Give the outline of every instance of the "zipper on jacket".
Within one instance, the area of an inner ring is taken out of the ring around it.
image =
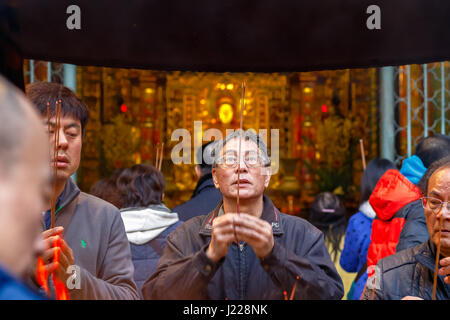
[[[245,290],[244,286],[245,280],[244,282],[245,274],[245,255],[243,252],[245,244],[244,242],[239,242],[239,247],[238,254],[239,260],[238,258],[239,268],[239,298],[240,300],[244,300],[245,296]]]

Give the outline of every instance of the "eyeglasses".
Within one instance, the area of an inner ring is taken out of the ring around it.
[[[262,157],[258,155],[254,154],[249,154],[245,156],[244,157],[244,162],[248,168],[266,167],[270,165],[270,161],[264,161],[266,160]],[[234,169],[239,166],[238,165],[238,157],[234,155],[225,155],[218,160],[217,163],[221,168],[226,169]]]
[[[435,213],[437,213],[441,211],[444,204],[447,206],[447,210],[450,211],[450,201],[446,201],[444,202],[436,198],[430,197],[422,197],[421,199],[423,208],[426,209],[428,204],[428,208],[432,210]]]

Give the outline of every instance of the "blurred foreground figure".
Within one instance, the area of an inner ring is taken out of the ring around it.
[[[315,299],[341,299],[343,295],[343,286],[325,245],[323,234],[304,219],[282,213],[277,210],[270,199],[262,194],[270,182],[270,162],[264,142],[255,133],[238,131],[229,135],[215,147],[213,169],[214,184],[221,192],[223,199],[211,213],[190,219],[176,229],[167,239],[167,245],[154,274],[144,285],[143,294],[145,299],[212,299],[216,300],[261,299]],[[239,208],[236,202],[239,189]]]
[[[55,178],[57,200],[56,207],[55,227],[51,228],[50,210],[46,211],[43,223],[43,236],[48,248],[42,256],[47,273],[55,277],[67,287],[70,299],[139,299],[133,279],[134,270],[129,246],[119,210],[111,204],[94,196],[81,192],[71,177],[79,167],[84,134],[89,115],[88,107],[69,89],[57,83],[36,82],[27,86],[27,95],[37,108],[41,116],[42,125],[49,130],[48,142],[51,146],[52,155],[56,151],[56,159],[52,159],[52,168],[56,161],[57,173]],[[55,142],[55,108],[57,100],[61,105],[59,139]],[[59,255],[59,264],[54,261],[55,255]],[[50,119],[46,113],[49,105]]]
[[[436,300],[450,300],[450,156],[432,164],[428,169],[419,184],[424,196],[420,199],[425,211],[426,222],[430,236],[427,241],[412,248],[406,249],[380,260],[376,266],[374,276],[369,279],[364,294],[364,299],[415,299],[413,298],[432,299],[435,263],[438,245],[440,244],[440,252],[436,291]],[[442,218],[442,225],[439,223]]]
[[[20,279],[28,273],[29,266],[33,264],[35,259],[45,248],[44,243],[40,235],[41,229],[39,223],[43,212],[49,201],[51,193],[48,142],[40,120],[36,112],[32,106],[19,91],[0,76],[0,207],[0,300],[11,299],[23,300],[28,299],[42,299],[42,297],[25,286]]]

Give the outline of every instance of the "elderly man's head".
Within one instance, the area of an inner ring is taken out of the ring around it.
[[[49,151],[47,139],[36,111],[21,93],[15,88],[0,77],[0,118],[2,122],[0,126],[0,204],[2,209],[0,213],[0,263],[18,276],[23,274],[26,270],[38,248],[40,233],[40,220],[42,212],[48,204],[51,192],[50,183]]]
[[[445,256],[450,256],[450,157],[447,157],[433,163],[427,171],[419,184],[425,196],[423,199],[423,204],[428,228],[432,241],[437,245],[439,238],[439,233],[440,225],[439,220],[442,215],[442,231],[440,236],[441,246],[441,251]]]
[[[242,199],[257,199],[261,197],[270,180],[270,159],[267,153],[267,147],[260,137],[251,131],[242,132],[240,156],[239,160],[239,151],[240,131],[236,131],[229,135],[222,141],[218,141],[215,147],[213,166],[213,178],[215,186],[220,190],[225,199],[237,198],[238,174],[239,171],[239,197]]]

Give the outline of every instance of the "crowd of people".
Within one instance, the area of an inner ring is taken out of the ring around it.
[[[63,283],[69,299],[212,299],[216,300],[261,299],[450,299],[450,137],[437,134],[423,139],[417,146],[413,156],[404,160],[400,170],[388,159],[372,159],[362,175],[359,209],[347,220],[347,211],[339,197],[331,192],[320,193],[314,199],[308,219],[282,213],[264,192],[270,183],[271,169],[267,147],[258,135],[250,131],[236,130],[221,140],[205,144],[198,150],[196,172],[199,181],[190,200],[170,210],[164,203],[165,181],[162,171],[149,164],[141,164],[115,171],[111,177],[98,181],[88,193],[81,191],[71,177],[79,168],[89,108],[69,89],[60,84],[36,82],[26,87],[26,96],[5,80],[0,78],[0,199],[3,209],[0,213],[0,299],[58,299],[59,284]],[[55,209],[53,226],[50,206],[51,198]],[[434,271],[437,250],[439,263],[438,274]]]

